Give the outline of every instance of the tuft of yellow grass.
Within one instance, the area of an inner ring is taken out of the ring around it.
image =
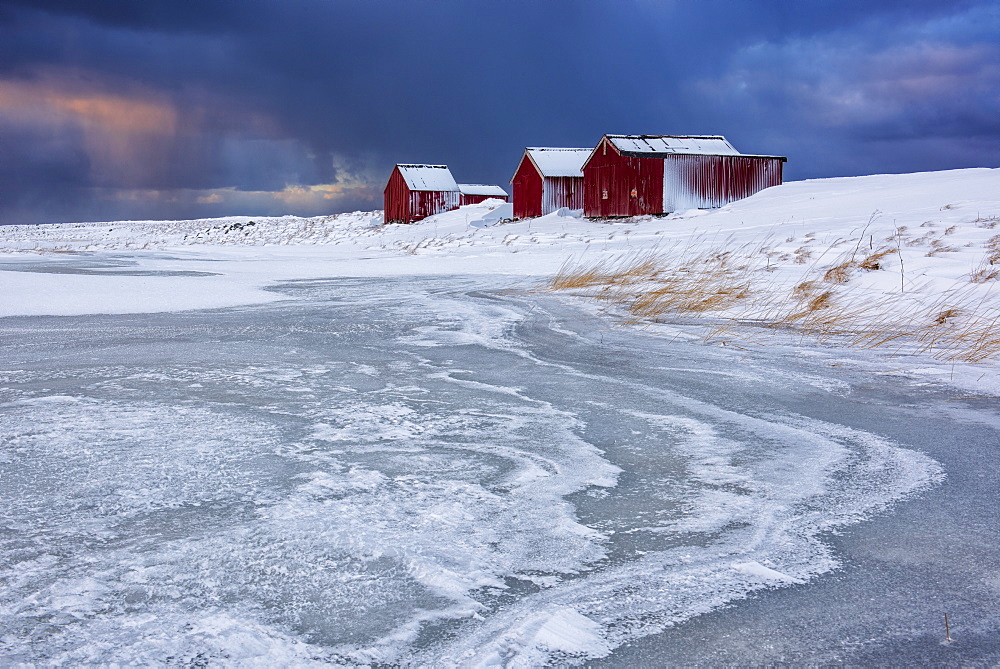
[[[985,255],[977,267],[970,272],[969,279],[970,283],[979,284],[986,283],[1000,278],[1000,244],[1000,235],[995,235],[988,239],[985,245]]]
[[[602,259],[590,265],[575,264],[571,259],[565,262],[550,283],[550,287],[558,290],[582,288],[601,285],[629,285],[656,277],[660,269],[659,261],[655,250]]]
[[[868,255],[857,263],[857,267],[866,271],[877,271],[882,269],[882,259],[889,255],[898,253],[898,248],[883,248]]]

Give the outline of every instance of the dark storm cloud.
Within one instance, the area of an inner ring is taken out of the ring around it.
[[[1000,9],[992,2],[615,2],[203,2],[66,2],[7,2],[0,10],[0,146],[19,168],[0,168],[0,221],[135,216],[182,216],[278,212],[311,213],[379,207],[381,188],[394,162],[448,162],[459,181],[507,182],[524,145],[591,146],[603,132],[723,133],[745,152],[789,154],[789,178],[998,164]]]

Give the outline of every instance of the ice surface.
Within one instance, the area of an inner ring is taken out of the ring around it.
[[[765,588],[810,581],[839,563],[820,533],[857,522],[938,480],[940,469],[931,459],[875,435],[785,411],[750,411],[683,389],[669,370],[679,361],[659,340],[633,335],[612,357],[560,303],[498,292],[510,280],[448,277],[400,280],[340,279],[283,283],[282,301],[250,308],[180,314],[6,320],[0,392],[1,579],[0,624],[9,631],[2,654],[9,662],[299,664],[314,662],[515,665],[584,661]],[[751,370],[717,377],[724,387],[761,387],[760,376]],[[820,391],[805,372],[795,386]],[[734,368],[709,361],[710,372]]]

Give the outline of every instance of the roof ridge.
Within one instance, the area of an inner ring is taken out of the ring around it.
[[[717,134],[713,135],[692,135],[688,134],[680,135],[674,135],[660,134],[656,135],[650,134],[614,134],[611,133],[604,135],[608,137],[631,138],[638,138],[642,139],[653,138],[681,138],[704,139],[725,139],[725,136]]]

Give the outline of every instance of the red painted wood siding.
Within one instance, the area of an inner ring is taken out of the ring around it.
[[[664,163],[663,159],[652,159],[621,156],[616,148],[603,138],[596,151],[584,168],[584,215],[588,217],[616,217],[663,213],[663,185]]]
[[[542,215],[550,213],[564,207],[571,209],[584,209],[583,177],[549,177],[544,179],[541,203]]]
[[[749,196],[765,188],[782,184],[783,160],[777,157],[680,155],[663,158],[656,157],[644,158],[623,156],[605,138],[584,168],[584,215],[588,217],[613,217],[676,212],[694,208],[714,208]]]
[[[702,156],[680,155],[664,159],[664,212],[668,213],[695,208],[715,208],[749,196],[764,189],[782,183],[783,161],[779,158],[744,156]]]
[[[543,178],[525,153],[512,180],[513,214],[515,218],[538,217],[555,211],[563,207],[571,209],[584,209],[584,190],[582,177],[555,177]]]
[[[384,190],[384,223],[410,223],[410,191],[398,169],[395,166]]]
[[[384,223],[411,223],[435,214],[455,209],[460,206],[461,194],[456,191],[410,191],[398,168],[394,168],[384,191]]]
[[[459,208],[461,195],[458,191],[410,191],[410,222],[418,221],[429,216]]]
[[[461,194],[461,205],[476,204],[483,202],[487,199],[494,198],[500,199],[507,203],[509,197],[496,195],[483,195]]]
[[[514,218],[538,217],[542,215],[543,180],[537,169],[525,153],[512,180],[513,212]]]

